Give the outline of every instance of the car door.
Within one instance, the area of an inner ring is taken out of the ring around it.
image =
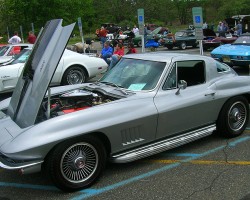
[[[197,41],[196,42],[196,38],[194,32],[187,32],[187,45],[189,46],[191,46],[195,45]]]
[[[208,86],[205,79],[205,64],[202,60],[192,61],[184,61],[176,62],[173,64],[171,72],[167,78],[162,89],[156,94],[154,101],[159,113],[157,134],[157,138],[159,138],[173,135],[190,130],[210,124],[214,123],[215,119],[215,113],[214,109],[215,93],[213,86]],[[180,90],[179,91],[178,84],[179,80],[184,80],[188,83],[186,89]]]

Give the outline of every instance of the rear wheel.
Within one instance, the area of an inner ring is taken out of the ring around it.
[[[222,135],[228,137],[234,137],[238,136],[243,133],[247,125],[249,116],[249,111],[248,102],[246,98],[242,96],[238,96],[232,98],[225,103],[219,115],[217,122],[217,132]]]
[[[49,172],[52,179],[56,186],[64,191],[72,192],[78,190],[85,188],[89,186],[96,181],[99,176],[105,167],[106,161],[106,151],[104,146],[101,141],[97,138],[89,136],[86,136],[80,139],[74,139],[63,142],[61,144],[57,145],[55,149],[51,152],[46,161],[49,168]]]
[[[65,72],[62,79],[62,85],[68,85],[79,84],[83,83],[87,81],[87,76],[85,71],[82,67],[78,66],[72,66],[68,68]]]

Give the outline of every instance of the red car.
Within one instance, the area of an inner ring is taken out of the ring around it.
[[[221,45],[222,44],[230,44],[234,42],[237,38],[238,37],[233,35],[229,32],[221,32],[215,33],[213,30],[209,29],[203,29],[203,32],[204,38],[202,42],[203,42],[203,50],[207,50],[211,48],[215,48]]]

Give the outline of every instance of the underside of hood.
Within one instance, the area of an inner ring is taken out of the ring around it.
[[[56,19],[47,22],[44,28],[41,33],[40,33],[36,43],[33,47],[32,51],[28,59],[25,64],[23,71],[19,79],[16,87],[13,93],[8,110],[8,115],[22,128],[30,126],[34,124],[42,101],[45,95],[52,78],[72,32],[74,24],[62,27],[62,19]]]

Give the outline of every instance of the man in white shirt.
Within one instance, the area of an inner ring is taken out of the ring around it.
[[[21,42],[21,38],[18,36],[18,32],[14,32],[14,36],[9,39],[8,43],[13,44],[17,44]]]
[[[136,26],[135,24],[133,29],[134,30],[132,30],[135,35],[139,32],[139,30]]]

